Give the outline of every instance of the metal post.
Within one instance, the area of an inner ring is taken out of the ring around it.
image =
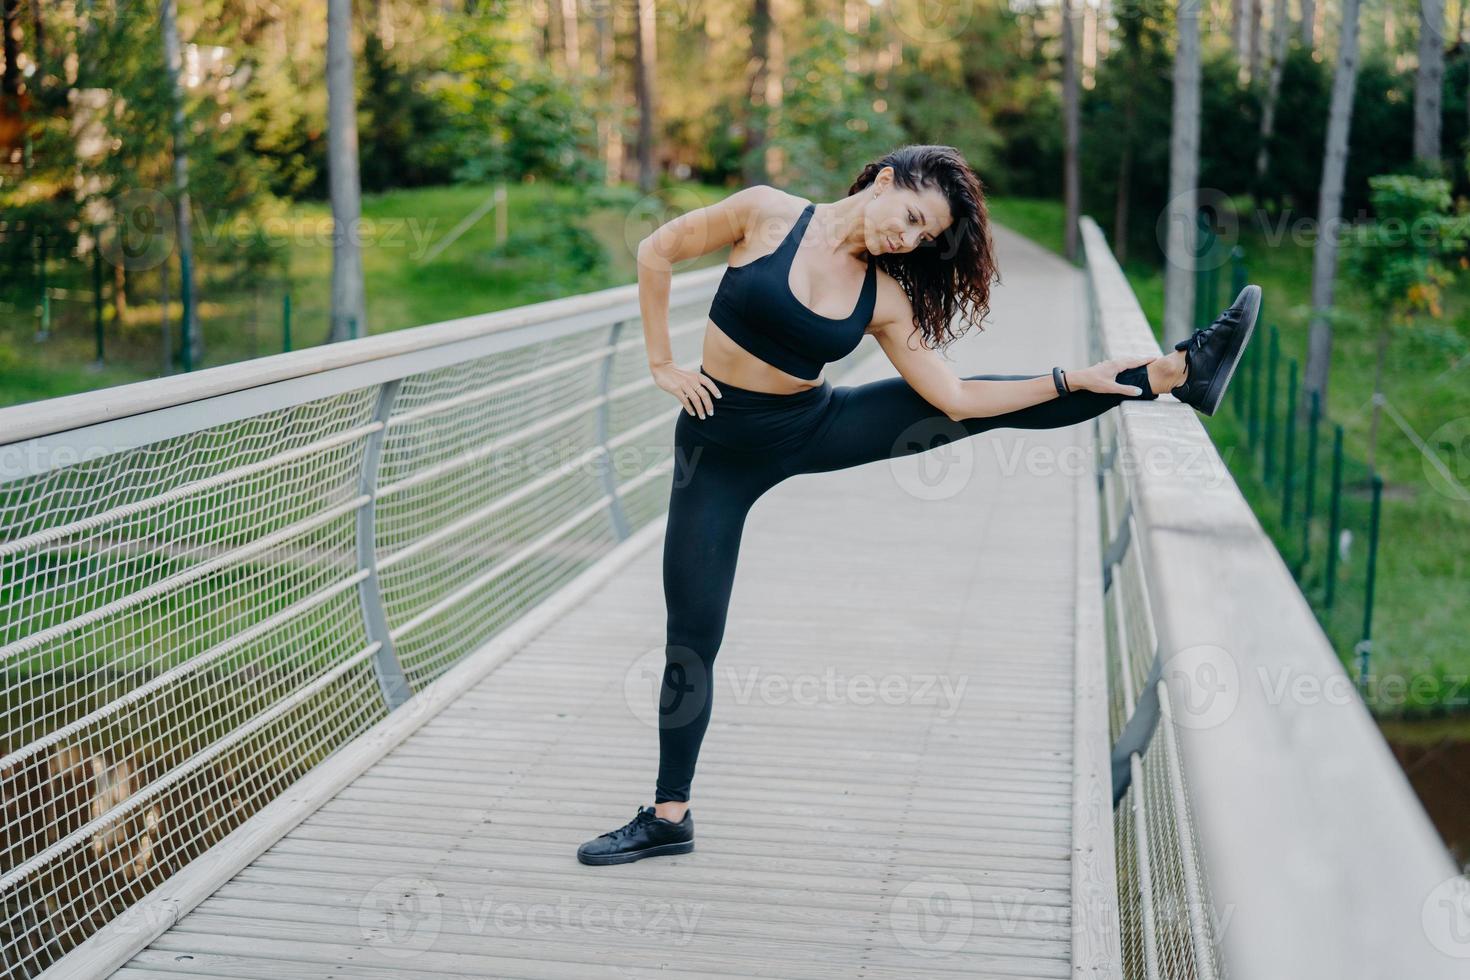
[[[103,279],[102,258],[100,246],[100,235],[94,227],[93,232],[93,275],[94,297],[94,332],[96,363],[100,367],[104,360],[103,312]]]
[[[291,296],[288,291],[283,298],[283,351],[288,352],[292,351],[291,319]]]
[[[603,450],[599,458],[600,478],[605,492],[609,499],[608,512],[613,531],[619,541],[625,540],[631,535],[631,528],[621,501],[615,472],[608,445],[610,426],[610,402],[608,396],[611,386],[612,371],[618,339],[625,322],[620,320],[613,323],[608,340],[609,351],[602,361],[599,382],[599,394],[601,398],[597,411],[595,440]]]
[[[1286,403],[1285,430],[1282,464],[1282,492],[1281,521],[1283,529],[1290,528],[1292,489],[1293,491],[1295,438],[1297,407],[1298,365],[1296,359],[1292,358],[1289,362],[1288,391]]]
[[[1276,422],[1276,379],[1279,356],[1279,336],[1274,324],[1271,329],[1268,361],[1263,444],[1264,451],[1263,468],[1263,481],[1269,485],[1273,476],[1274,464],[1274,449]]]
[[[1253,460],[1259,433],[1260,397],[1260,366],[1261,358],[1260,343],[1250,345],[1247,349],[1247,379],[1249,392],[1248,407],[1247,437]]]
[[[193,304],[191,263],[188,249],[180,249],[181,294],[181,330],[182,340],[181,351],[182,370],[187,373],[193,371],[193,338],[190,331]]]
[[[1338,539],[1340,532],[1340,505],[1343,447],[1343,430],[1341,424],[1335,424],[1333,457],[1332,478],[1326,563],[1324,573],[1324,608],[1330,610],[1334,603],[1336,570],[1338,551]]]
[[[1232,281],[1231,296],[1232,300],[1244,288],[1246,275],[1244,260],[1245,251],[1241,245],[1235,244],[1230,253],[1232,269],[1231,283]],[[1237,413],[1241,413],[1244,403],[1245,390],[1243,386],[1235,386],[1232,396],[1232,404]]]
[[[1308,563],[1310,546],[1310,530],[1314,507],[1315,479],[1317,464],[1318,430],[1320,415],[1320,393],[1312,390],[1310,397],[1309,424],[1307,446],[1306,480],[1304,488],[1304,508],[1301,552],[1298,564],[1298,577],[1303,574]]]
[[[1376,558],[1379,538],[1382,479],[1376,472],[1372,476],[1372,494],[1363,626],[1361,639],[1356,649],[1359,654],[1359,672],[1360,684],[1364,683],[1368,675],[1369,661],[1371,650],[1371,632],[1376,572]]]
[[[1206,324],[1206,287],[1209,271],[1205,260],[1209,229],[1203,211],[1196,211],[1196,234],[1198,262],[1196,277],[1194,321],[1196,329]]]
[[[39,268],[39,300],[38,307],[41,323],[36,336],[36,340],[46,340],[49,336],[51,317],[49,300],[48,279],[47,245],[45,235],[38,235]]]
[[[368,436],[365,442],[359,492],[372,498],[357,510],[356,542],[359,567],[369,573],[359,584],[359,595],[367,641],[380,644],[374,659],[374,670],[385,705],[390,712],[412,697],[413,692],[397,658],[383,603],[377,569],[375,521],[377,488],[382,446],[386,435],[388,421],[401,382],[396,379],[381,385],[373,419],[384,426]]]

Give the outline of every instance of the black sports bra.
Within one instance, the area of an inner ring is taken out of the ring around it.
[[[801,304],[791,292],[788,279],[793,257],[816,206],[810,202],[775,251],[739,266],[727,266],[712,301],[709,318],[746,351],[781,370],[805,380],[817,380],[824,364],[844,357],[859,345],[876,304],[876,264],[870,255],[865,280],[855,308],[846,318],[835,319],[820,315]]]

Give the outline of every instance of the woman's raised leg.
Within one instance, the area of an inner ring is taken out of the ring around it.
[[[999,428],[1042,429],[1073,425],[1101,415],[1124,400],[1150,400],[1157,397],[1150,388],[1145,366],[1119,372],[1118,381],[1140,387],[1145,394],[1138,396],[1082,391],[999,415],[954,421],[921,397],[905,379],[896,377],[835,389],[826,417],[809,444],[792,460],[793,472],[806,473],[829,471],[920,452],[966,437]],[[970,375],[965,380],[1024,380],[1042,375]]]

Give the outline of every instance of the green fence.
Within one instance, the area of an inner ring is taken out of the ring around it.
[[[1267,327],[1264,297],[1254,336],[1232,382],[1226,401],[1209,424],[1215,441],[1235,449],[1226,456],[1234,477],[1285,561],[1339,655],[1356,673],[1360,687],[1370,678],[1374,591],[1379,542],[1383,480],[1371,467],[1344,452],[1342,426],[1329,418],[1316,392],[1304,393],[1298,360],[1283,355],[1277,325]],[[1244,250],[1236,244],[1223,263],[1214,231],[1202,220],[1195,310],[1197,327],[1207,326],[1225,304],[1218,287],[1228,268],[1232,299],[1248,281]]]

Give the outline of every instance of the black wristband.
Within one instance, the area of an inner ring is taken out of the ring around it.
[[[1058,395],[1063,396],[1070,394],[1070,389],[1064,380],[1064,375],[1059,366],[1052,368],[1052,376]]]

